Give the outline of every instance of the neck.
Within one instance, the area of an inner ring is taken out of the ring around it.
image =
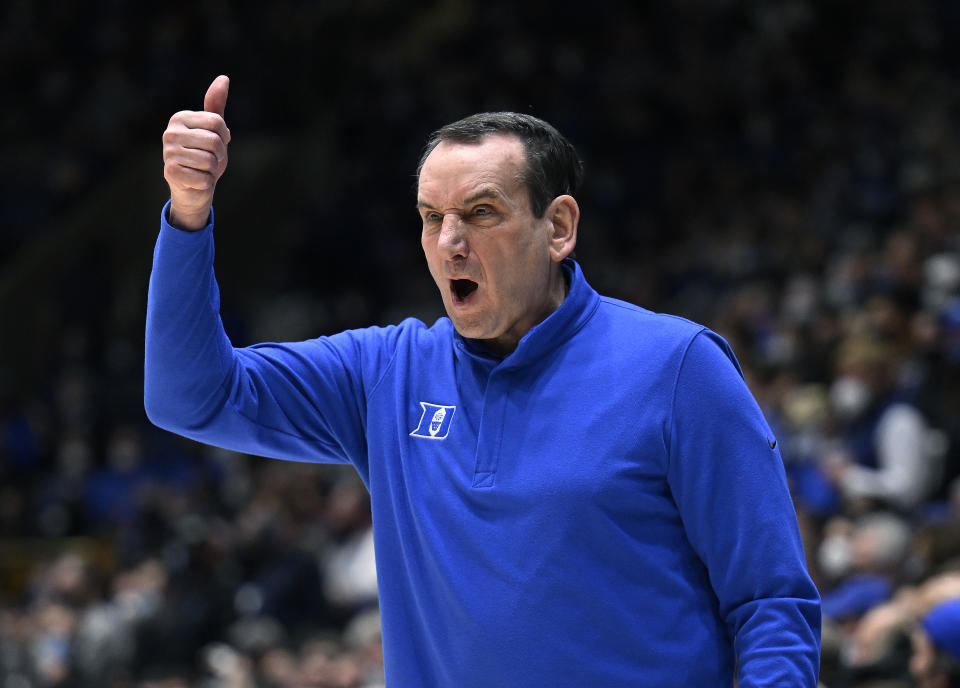
[[[562,305],[569,291],[570,279],[566,270],[559,264],[555,264],[551,273],[550,281],[546,293],[546,297],[542,303],[542,307],[532,314],[525,324],[500,337],[493,339],[480,340],[489,351],[500,357],[505,357],[514,351],[522,338],[534,327],[540,324]]]

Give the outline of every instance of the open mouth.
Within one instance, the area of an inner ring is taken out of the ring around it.
[[[454,298],[454,302],[460,304],[465,302],[471,294],[475,292],[478,287],[478,283],[468,279],[455,279],[450,281],[452,293]]]

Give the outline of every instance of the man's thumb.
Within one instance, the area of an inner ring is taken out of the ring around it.
[[[229,87],[229,77],[224,75],[220,75],[212,82],[207,91],[204,98],[204,110],[210,112],[218,114],[222,117],[224,116]]]

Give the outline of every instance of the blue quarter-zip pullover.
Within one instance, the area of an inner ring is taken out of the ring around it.
[[[447,317],[428,327],[416,319],[299,342],[233,348],[219,321],[212,226],[193,234],[170,227],[164,214],[151,278],[147,319],[145,405],[152,422],[190,438],[244,452],[301,461],[353,463],[371,494],[387,682],[389,688],[650,687],[731,687],[736,666],[740,686],[816,686],[819,659],[820,597],[810,580],[779,452],[728,345],[717,334],[684,319],[657,314],[594,292],[573,260],[565,262],[570,288],[564,303],[502,359],[456,333]]]

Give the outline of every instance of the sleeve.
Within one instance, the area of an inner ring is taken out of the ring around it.
[[[677,376],[670,436],[668,479],[690,542],[705,565],[719,604],[719,613],[728,626],[736,653],[740,688],[767,686],[816,686],[819,668],[821,615],[819,594],[808,574],[797,521],[776,440],[745,383],[733,353],[722,338],[704,329],[690,342]]]
[[[219,293],[213,270],[213,221],[200,232],[185,232],[168,225],[165,206],[149,285],[146,329],[144,403],[148,417],[156,425],[194,440],[252,454],[303,461],[355,463],[363,478],[367,476],[365,431],[366,389],[374,383],[388,362],[391,349],[389,340],[396,328],[369,328],[296,343],[259,345],[235,349],[224,331],[219,314]]]

